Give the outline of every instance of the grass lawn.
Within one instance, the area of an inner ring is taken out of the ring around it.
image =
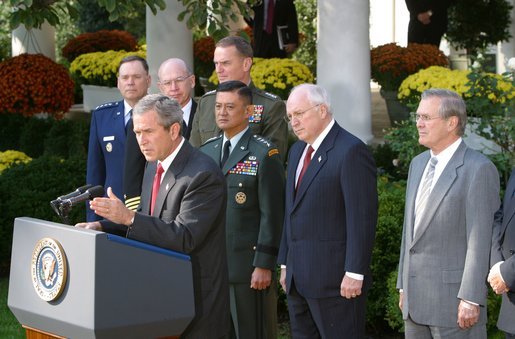
[[[10,339],[25,338],[25,332],[21,325],[16,319],[7,306],[8,284],[8,277],[4,277],[0,279],[0,338],[6,339]]]

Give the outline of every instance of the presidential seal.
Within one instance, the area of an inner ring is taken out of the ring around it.
[[[36,292],[40,298],[46,301],[52,301],[58,298],[64,289],[67,278],[67,266],[65,253],[60,244],[56,240],[49,238],[42,238],[36,245],[33,251],[31,264],[32,282]]]

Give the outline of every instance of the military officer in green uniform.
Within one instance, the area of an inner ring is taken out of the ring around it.
[[[249,117],[249,125],[252,133],[268,138],[278,147],[281,158],[284,162],[287,150],[288,126],[285,120],[286,110],[284,102],[277,96],[261,90],[255,87],[251,80],[250,71],[252,65],[253,51],[251,45],[244,39],[238,36],[229,36],[219,41],[216,45],[214,56],[215,69],[220,83],[231,80],[237,80],[243,82],[251,88],[253,96],[253,110]],[[189,140],[195,147],[199,147],[209,139],[221,135],[221,129],[216,125],[214,112],[215,106],[216,91],[212,91],[205,94],[199,101],[197,111],[193,121],[191,135]]]
[[[275,269],[284,216],[284,170],[277,147],[264,138],[253,134],[249,127],[249,117],[253,114],[251,89],[240,81],[227,81],[219,85],[216,96],[215,113],[216,124],[223,131],[223,135],[208,140],[200,149],[219,163],[226,178],[228,190],[228,197],[226,221],[226,241],[229,271],[231,314],[233,328],[231,338],[249,339],[277,338],[277,282],[275,278]]]

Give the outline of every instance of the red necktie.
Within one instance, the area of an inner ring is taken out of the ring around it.
[[[275,5],[274,0],[269,0],[268,3],[267,12],[266,29],[265,29],[268,34],[271,34],[273,29],[274,10]]]
[[[164,170],[160,162],[157,166],[156,172],[153,183],[150,210],[150,214],[153,215],[155,204],[156,199],[158,194],[161,182],[161,177]]]
[[[303,166],[299,175],[299,177],[297,181],[297,188],[299,187],[302,179],[311,161],[311,157],[314,150],[311,145],[309,145],[307,151],[305,157],[304,156]]]

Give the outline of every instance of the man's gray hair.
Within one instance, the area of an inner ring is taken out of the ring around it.
[[[440,105],[439,109],[438,114],[441,118],[446,119],[452,116],[456,116],[458,118],[457,133],[459,136],[463,136],[465,129],[467,121],[466,105],[462,97],[457,93],[453,91],[445,89],[432,88],[424,91],[421,96],[421,100],[427,99],[432,97],[436,97],[440,99]]]
[[[149,94],[142,98],[135,106],[132,114],[140,116],[152,110],[156,112],[158,117],[159,123],[162,126],[166,129],[168,129],[175,123],[179,123],[182,131],[183,112],[178,102],[174,99],[162,94]]]
[[[313,105],[324,104],[327,106],[327,111],[332,114],[331,107],[330,99],[328,94],[326,90],[322,87],[318,85],[306,83],[295,86],[291,91],[290,94],[297,90],[301,90],[306,91],[308,101]]]

